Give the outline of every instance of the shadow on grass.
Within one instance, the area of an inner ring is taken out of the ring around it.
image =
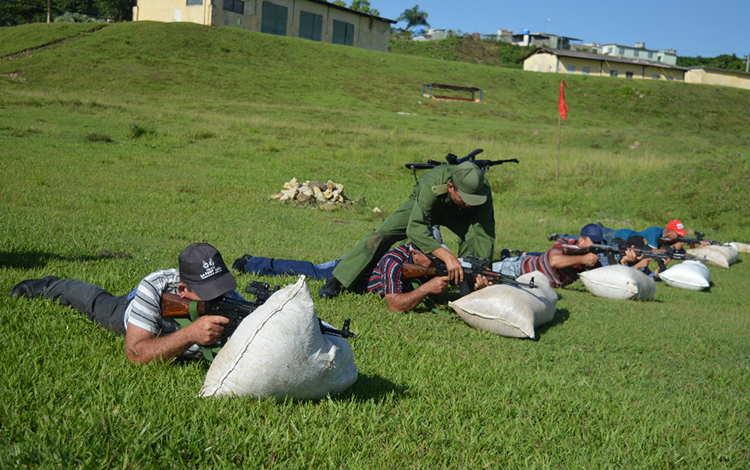
[[[344,399],[352,398],[358,401],[364,402],[370,400],[380,402],[389,396],[394,396],[399,398],[405,395],[407,388],[395,384],[389,380],[377,375],[359,374],[357,380],[349,389],[338,397]]]
[[[0,251],[0,266],[16,269],[27,269],[42,268],[54,261],[94,261],[109,258],[126,258],[131,256],[125,253],[110,252],[103,250],[94,255],[63,256],[53,253],[38,251],[25,251],[21,252],[11,251]]]
[[[570,315],[569,310],[562,308],[564,309],[557,309],[553,318],[549,323],[543,325],[535,330],[535,339],[532,341],[539,341],[549,329],[562,324],[569,319]]]

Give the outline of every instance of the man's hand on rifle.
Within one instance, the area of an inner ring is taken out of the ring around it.
[[[487,277],[480,274],[479,274],[475,276],[474,291],[481,289],[494,284],[491,279]]]
[[[167,360],[178,357],[194,344],[209,345],[216,343],[220,340],[224,329],[223,325],[229,323],[229,319],[221,316],[207,315],[199,318],[187,326],[167,335],[156,337],[149,331],[131,324],[127,329],[125,341],[127,357],[131,362],[146,363],[156,360]]]
[[[593,267],[596,266],[599,261],[599,259],[596,253],[589,253],[584,255],[583,255],[581,259],[582,264],[583,264],[589,267]]]
[[[185,328],[186,329],[190,328],[195,343],[204,346],[215,344],[221,340],[224,330],[224,326],[230,322],[229,318],[218,315],[206,315],[200,317]]]
[[[633,264],[643,259],[643,255],[633,249],[627,249],[621,259],[621,263],[626,264]]]
[[[441,294],[446,292],[448,287],[449,281],[448,276],[436,276],[426,281],[422,286],[425,290],[425,294]]]
[[[464,277],[464,269],[460,262],[450,251],[443,247],[439,247],[438,249],[434,250],[431,254],[443,261],[445,263],[449,279],[452,283],[457,284],[463,281]]]

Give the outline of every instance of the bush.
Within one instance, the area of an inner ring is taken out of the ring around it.
[[[85,23],[101,23],[105,21],[96,18],[90,17],[84,14],[78,13],[65,12],[65,13],[55,18],[54,23],[62,22]]]

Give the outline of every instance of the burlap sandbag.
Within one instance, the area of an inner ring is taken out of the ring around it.
[[[469,325],[477,329],[491,332],[503,336],[521,338],[535,338],[535,328],[552,320],[556,311],[557,294],[550,285],[548,279],[540,272],[536,271],[519,277],[518,281],[528,283],[533,277],[536,288],[532,289],[505,284],[493,285],[472,293],[455,301],[449,302],[449,306]]]
[[[703,246],[685,250],[690,254],[700,259],[705,259],[707,264],[728,269],[730,265],[735,263],[738,258],[738,249],[730,245],[711,245],[709,246]]]
[[[669,286],[690,290],[702,290],[710,287],[710,271],[702,262],[687,260],[672,267],[659,274],[659,278]]]
[[[235,332],[215,358],[208,372],[201,392],[201,396],[227,395],[261,397],[275,397],[279,402],[288,397],[295,399],[317,399],[342,392],[356,381],[358,373],[354,361],[352,347],[346,339],[321,333],[314,307],[304,276],[300,276],[296,284],[290,285],[273,294],[264,304],[243,320]]]
[[[738,250],[738,252],[746,253],[750,253],[750,244],[743,243],[739,242],[731,242],[727,244],[731,246],[732,246]]]
[[[583,272],[579,275],[587,289],[594,295],[598,297],[620,300],[636,300],[649,301],[654,299],[656,287],[654,280],[638,270],[624,265],[612,265]]]

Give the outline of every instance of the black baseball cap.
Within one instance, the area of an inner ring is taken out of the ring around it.
[[[649,247],[647,241],[643,236],[637,235],[633,235],[628,238],[625,243],[627,249],[628,248],[633,247],[639,249],[648,249]]]
[[[179,270],[180,280],[190,285],[197,296],[204,300],[213,300],[237,288],[236,280],[230,272],[218,250],[208,243],[193,243],[184,249],[179,256]]]

